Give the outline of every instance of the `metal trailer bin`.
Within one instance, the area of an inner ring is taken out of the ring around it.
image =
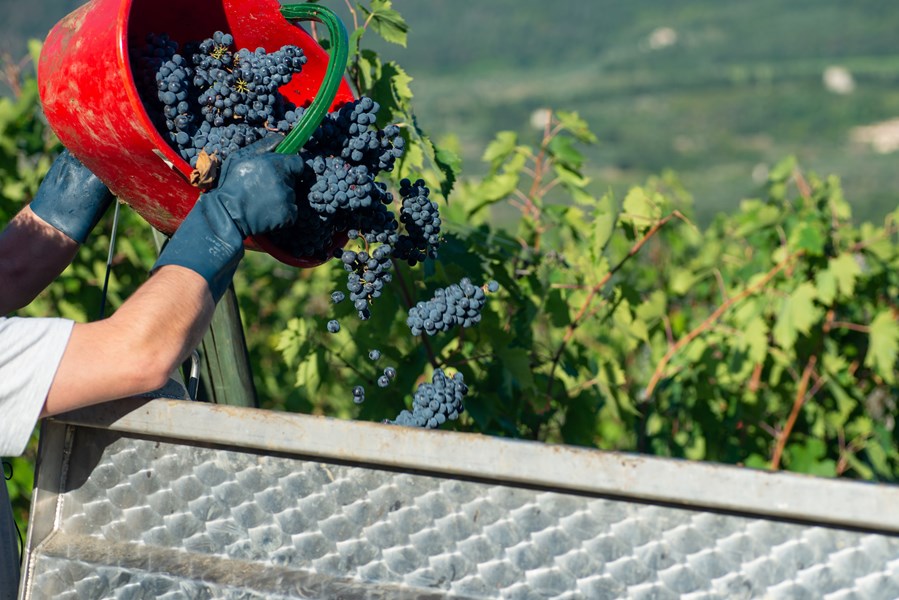
[[[894,487],[493,438],[157,398],[113,403],[58,417],[44,423],[20,598],[192,598],[277,599],[574,598],[899,598],[899,488]]]

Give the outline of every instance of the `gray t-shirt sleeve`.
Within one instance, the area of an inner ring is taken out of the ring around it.
[[[72,320],[53,318],[0,318],[0,456],[17,456],[23,452],[36,424],[66,347],[74,324]]]

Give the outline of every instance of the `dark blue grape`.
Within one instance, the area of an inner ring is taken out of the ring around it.
[[[336,333],[340,331],[340,323],[336,320],[330,320],[327,324],[327,330],[332,334]]]

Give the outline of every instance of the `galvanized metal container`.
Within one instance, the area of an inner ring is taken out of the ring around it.
[[[113,403],[45,422],[21,598],[521,598],[899,598],[899,488],[491,438],[170,400]]]

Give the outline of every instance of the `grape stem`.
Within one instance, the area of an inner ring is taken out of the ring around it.
[[[336,358],[342,362],[347,367],[352,371],[360,378],[364,380],[369,384],[374,384],[373,380],[366,376],[354,366],[344,359],[342,355],[335,353]]]
[[[400,265],[395,259],[391,259],[396,275],[396,279],[398,283],[405,302],[407,310],[411,309],[415,304],[410,293],[404,277],[401,270]],[[437,360],[434,352],[426,335],[424,334],[420,336],[424,348],[428,356],[430,364],[435,368],[439,368],[440,364]]]

